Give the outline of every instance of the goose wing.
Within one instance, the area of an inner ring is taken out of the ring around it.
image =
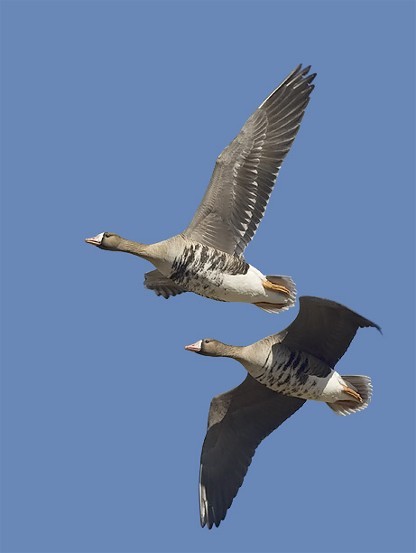
[[[186,291],[175,284],[170,278],[166,277],[161,273],[157,270],[154,270],[146,273],[145,274],[144,286],[149,289],[154,291],[157,296],[162,296],[167,299],[171,296],[175,296],[182,293]]]
[[[274,343],[282,343],[293,351],[303,351],[313,355],[333,368],[345,353],[359,328],[373,327],[382,332],[378,325],[363,317],[346,307],[336,302],[318,297],[304,296],[300,298],[300,309],[296,318],[286,329],[272,337]]]
[[[219,526],[244,480],[245,475],[250,464],[256,448],[261,441],[303,405],[306,400],[282,395],[267,388],[248,375],[241,385],[214,398],[210,406],[208,422],[208,430],[203,444],[201,456],[199,489],[201,526],[210,528],[214,525]]]
[[[296,136],[309,99],[310,94],[314,87],[311,83],[316,74],[308,74],[310,67],[302,69],[299,65],[272,93],[249,118],[238,135],[223,151],[218,158],[212,177],[203,199],[184,234],[188,238],[231,254],[241,254],[255,233],[264,213],[280,167]]]

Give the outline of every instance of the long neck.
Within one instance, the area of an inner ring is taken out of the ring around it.
[[[249,373],[255,378],[259,369],[268,363],[269,358],[272,356],[272,352],[271,345],[265,340],[261,340],[243,348],[239,351],[240,356],[238,359]]]
[[[147,259],[151,259],[154,255],[154,249],[152,244],[149,245],[121,238],[117,246],[116,250],[128,253]]]
[[[216,350],[217,356],[223,357],[227,357],[232,358],[238,361],[241,361],[243,353],[244,347],[224,344],[225,343],[218,343]]]

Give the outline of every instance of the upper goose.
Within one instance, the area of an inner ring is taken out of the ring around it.
[[[85,241],[100,248],[130,253],[145,258],[158,269],[145,274],[145,286],[166,298],[187,291],[217,300],[233,302],[247,302],[271,312],[278,312],[289,308],[294,304],[296,291],[292,278],[279,276],[266,276],[245,261],[242,254],[257,229],[266,208],[278,171],[296,136],[313,88],[312,82],[316,74],[309,74],[310,66],[302,69],[299,65],[260,106],[247,121],[236,138],[225,148],[218,158],[209,186],[189,226],[180,234],[158,243],[147,245],[127,240],[113,233],[103,232]]]
[[[285,330],[245,347],[232,346],[210,339],[201,340],[184,348],[204,355],[234,358],[240,362],[249,373],[243,383],[231,390],[215,397],[211,402],[208,419],[208,428],[201,455],[199,492],[201,526],[218,526],[225,516],[242,483],[256,448],[262,440],[294,413],[309,399],[326,402],[336,414],[345,415],[364,409],[370,401],[372,390],[371,379],[366,376],[341,376],[333,368],[346,351],[358,328],[374,327],[380,330],[379,326],[337,303],[318,297],[300,297],[300,310],[296,319]]]

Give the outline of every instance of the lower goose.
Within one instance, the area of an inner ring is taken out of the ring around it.
[[[321,298],[304,296],[300,298],[300,311],[294,322],[284,330],[248,346],[231,346],[213,339],[204,339],[185,347],[189,351],[208,356],[233,358],[241,363],[248,372],[246,379],[237,387],[214,398],[210,406],[207,431],[201,455],[199,492],[201,525],[210,528],[214,525],[218,526],[225,516],[242,483],[256,448],[262,440],[293,414],[308,400],[324,401],[337,415],[346,415],[365,409],[370,402],[372,391],[370,376],[342,376],[333,368],[346,351],[359,328],[373,327],[381,331],[379,326],[338,303]]]

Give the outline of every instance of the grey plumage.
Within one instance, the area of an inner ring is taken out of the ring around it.
[[[273,343],[284,342],[285,346],[292,350],[306,352],[321,360],[333,368],[347,350],[356,333],[359,328],[373,327],[381,332],[381,327],[342,305],[333,301],[311,296],[302,296],[300,300],[300,311],[295,320],[283,331],[270,337]]]
[[[258,269],[248,264],[243,257],[243,252],[257,229],[265,210],[280,167],[296,136],[313,88],[312,82],[316,74],[309,74],[310,67],[297,67],[272,93],[249,118],[238,135],[223,151],[218,158],[213,174],[203,199],[190,224],[182,233],[154,244],[145,244],[125,239],[114,233],[103,232],[85,241],[101,249],[126,252],[146,259],[154,265],[156,270],[145,274],[145,286],[164,298],[188,291],[219,301],[249,303],[268,312],[278,313],[293,306],[296,298],[296,288],[292,278],[278,275],[267,277]]]
[[[249,118],[237,136],[223,151],[217,159],[213,174],[204,196],[191,222],[182,235],[187,239],[236,256],[242,255],[248,243],[254,235],[263,216],[280,168],[297,134],[313,88],[312,82],[317,73],[309,74],[310,66],[303,69],[300,64],[270,95]],[[165,297],[166,287],[160,293]]]
[[[260,442],[302,406],[306,400],[277,393],[259,383],[248,374],[246,378],[238,387],[214,398],[210,404],[208,427],[201,454],[200,473],[200,521],[203,528],[206,524],[210,529],[214,525],[219,526],[243,482],[245,476],[255,451]]]
[[[187,291],[183,289],[175,283],[170,278],[163,276],[158,270],[154,270],[149,272],[145,273],[145,277],[144,284],[148,289],[155,291],[156,295],[163,296],[166,300],[171,296],[175,296],[182,293]]]
[[[247,121],[236,138],[225,148],[218,158],[210,183],[204,197],[184,235],[191,239],[232,254],[241,255],[256,231],[265,210],[280,167],[296,136],[313,88],[312,82],[316,74],[307,75],[311,66],[302,69],[300,64],[260,106]]]
[[[341,376],[333,369],[338,360],[343,356],[359,328],[373,327],[381,331],[379,326],[342,305],[326,299],[305,296],[300,298],[300,310],[297,317],[285,330],[247,346],[240,347],[227,345],[212,339],[201,340],[185,348],[204,355],[230,357],[242,363],[249,373],[244,382],[237,387],[214,398],[210,405],[207,434],[201,451],[200,482],[200,514],[202,526],[218,526],[225,516],[242,483],[256,448],[262,440],[302,406],[307,398],[326,402],[337,414],[345,415],[364,409],[370,401],[372,389],[370,378],[365,376]]]

